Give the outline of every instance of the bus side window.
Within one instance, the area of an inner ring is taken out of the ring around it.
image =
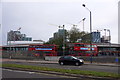
[[[80,47],[84,47],[84,44],[77,44],[74,46]]]
[[[80,47],[84,47],[84,45],[82,44],[80,44]]]

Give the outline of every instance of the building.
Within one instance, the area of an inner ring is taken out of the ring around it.
[[[59,37],[59,33],[57,32],[56,31],[53,35],[54,37],[52,38],[57,39]]]
[[[101,43],[100,32],[92,32],[92,42],[95,43]]]
[[[20,41],[22,36],[20,32],[21,31],[15,31],[11,30],[11,31],[7,33],[7,41]]]
[[[118,42],[120,45],[120,0],[118,3]]]
[[[52,37],[48,39],[50,40],[48,41],[51,41],[55,39]]]
[[[7,42],[10,43],[11,41],[15,41],[13,42],[18,41],[32,41],[32,38],[31,37],[27,37],[26,34],[21,34],[21,32],[19,31],[15,31],[11,30],[11,31],[7,33]]]
[[[61,36],[63,36],[66,30],[64,29],[59,29],[58,31],[58,35]]]
[[[101,41],[101,43],[110,43],[110,36],[102,36]]]
[[[92,43],[101,43],[101,41],[100,32],[92,32]],[[90,34],[86,34],[88,35],[84,35],[82,38],[82,42],[87,43],[91,42],[90,41]]]
[[[62,39],[65,34],[66,30],[64,29],[59,29],[58,32],[56,32],[54,33],[52,38],[49,38],[49,41],[55,39],[61,38],[62,36]]]
[[[37,41],[9,41],[8,43],[9,47],[11,45],[22,45],[35,44],[43,44],[45,42]]]
[[[106,43],[97,43],[98,51],[99,56],[100,55],[106,56],[110,55],[108,56],[120,56],[120,44],[114,44],[110,43],[112,44]]]
[[[55,39],[61,37],[63,37],[65,35],[65,31],[67,30],[64,29],[59,29],[58,32],[54,33],[54,37]]]

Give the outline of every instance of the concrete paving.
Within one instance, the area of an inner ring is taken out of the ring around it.
[[[58,61],[53,61],[39,60],[27,60],[13,59],[2,59],[1,62],[9,61],[22,62],[36,63],[50,64],[58,64]],[[120,67],[120,64],[116,63],[94,63],[96,62],[90,63],[91,62],[84,61],[84,65],[94,65],[107,66],[113,66],[117,67],[115,66]]]
[[[82,78],[80,77],[88,79],[92,79],[95,80],[93,79],[98,80],[116,80],[112,78],[102,77],[88,76],[82,75],[70,74],[66,74],[65,72],[65,74],[57,72],[54,72],[54,73],[51,71],[37,71],[39,70],[35,71],[34,70],[31,72],[37,72],[50,74],[61,75],[69,76],[76,77]],[[1,63],[2,62],[12,61],[17,62],[22,62],[35,63],[49,64],[58,64],[58,61],[52,61],[38,60],[27,60],[13,59],[2,59]],[[116,66],[114,67],[119,66],[120,66],[120,65],[116,63],[117,64],[113,63],[115,64],[111,63],[93,63],[91,64],[90,62],[86,62],[85,60],[85,65],[95,65],[108,66]],[[14,69],[17,70],[21,70],[23,69],[19,69],[15,68],[17,69],[13,68],[14,71]],[[13,69],[11,68],[5,68],[8,69]],[[25,71],[25,69],[22,70]],[[27,70],[30,71],[32,70]]]

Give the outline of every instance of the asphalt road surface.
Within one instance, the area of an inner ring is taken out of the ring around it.
[[[61,75],[56,75],[52,74],[40,73],[34,72],[24,71],[14,70],[6,69],[2,69],[2,78],[76,78],[74,77],[67,76]]]
[[[66,69],[72,69],[83,70],[96,71],[105,72],[118,73],[118,67],[116,66],[107,66],[95,65],[91,65],[90,64],[86,65],[88,64],[80,66],[68,65],[64,65],[62,66],[58,64],[50,64],[46,63],[48,64],[40,63],[35,63],[37,62],[33,63],[34,62],[31,63],[27,62],[23,62],[9,61],[5,61],[7,62],[2,62],[5,63],[18,64],[28,65],[37,66],[41,66],[53,68],[56,68],[61,69],[59,68]]]

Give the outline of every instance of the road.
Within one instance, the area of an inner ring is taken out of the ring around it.
[[[36,72],[24,71],[15,70],[7,69],[2,69],[2,80],[95,80],[97,79],[91,79],[93,78],[88,79],[90,78],[80,77],[76,77],[70,76],[60,75],[52,74],[42,73],[38,72],[40,73]],[[99,79],[97,80],[102,80],[103,79]]]
[[[52,64],[46,63],[32,62],[23,62],[9,61],[5,61],[2,63],[6,63],[17,64],[30,65],[34,66],[32,65],[37,66],[41,66],[53,68],[56,68],[61,69],[59,68],[64,69],[72,69],[83,70],[96,71],[105,72],[118,73],[118,67],[116,66],[108,66],[94,65],[89,65],[91,64],[86,65],[88,64],[80,66],[68,65],[64,65],[62,66],[58,64]]]
[[[42,73],[33,72],[25,71],[13,70],[7,69],[2,69],[2,78],[77,78],[75,77],[71,77],[69,76],[59,75],[50,74]]]

